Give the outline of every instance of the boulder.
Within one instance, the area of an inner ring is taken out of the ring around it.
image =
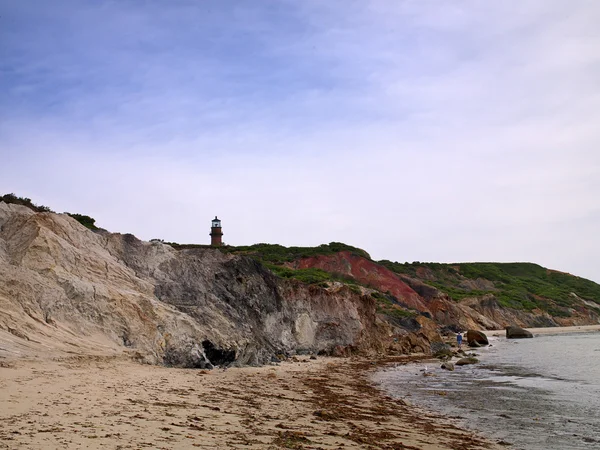
[[[456,366],[460,366],[464,365],[475,364],[479,362],[479,361],[477,358],[473,357],[465,357],[467,358],[462,358],[455,363]]]
[[[446,370],[453,371],[454,371],[455,367],[455,366],[453,363],[449,362],[444,362],[441,366],[441,368]]]
[[[509,339],[532,338],[533,334],[529,331],[518,327],[513,326],[505,327],[506,331],[506,338]]]
[[[466,334],[466,338],[468,345],[473,347],[476,346],[482,346],[489,345],[488,339],[485,333],[475,330],[468,330]],[[472,345],[475,343],[480,345]]]

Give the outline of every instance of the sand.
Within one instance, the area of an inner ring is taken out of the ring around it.
[[[457,427],[450,419],[426,412],[401,400],[389,397],[369,383],[372,372],[387,364],[404,364],[417,357],[390,358],[379,360],[301,357],[275,366],[208,371],[170,368],[139,364],[127,356],[107,348],[95,355],[81,348],[75,353],[42,353],[12,348],[4,340],[0,357],[0,448],[15,449],[45,448],[174,449],[200,448],[209,449],[280,449],[495,449],[503,447]],[[576,327],[529,329],[535,334],[600,331],[600,325]],[[489,336],[504,336],[504,330],[486,331]]]
[[[363,359],[319,358],[315,360],[304,357],[275,366],[222,369],[207,371],[143,365],[123,356],[73,355],[13,359],[0,356],[0,448],[19,449],[39,448],[180,449],[194,448],[215,449],[241,448],[250,449],[467,449],[500,448],[469,432],[459,429],[447,419],[424,412],[399,400],[388,397],[368,383],[369,375],[383,363],[407,363],[407,357],[374,363]]]

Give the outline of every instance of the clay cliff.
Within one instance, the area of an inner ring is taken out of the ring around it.
[[[500,264],[496,263],[449,265],[434,263],[428,265],[419,263],[405,264],[373,261],[360,254],[350,251],[343,251],[332,255],[326,254],[300,258],[286,264],[298,270],[316,268],[354,280],[362,285],[386,294],[401,307],[414,310],[431,318],[440,325],[449,327],[455,330],[478,329],[500,329],[515,324],[522,327],[545,327],[587,325],[600,323],[600,286],[588,280],[579,279],[570,275],[553,272],[532,264]],[[524,271],[534,272],[535,276],[528,272],[529,277],[511,277],[502,273],[502,282],[481,278],[470,278],[459,271],[465,265],[464,272],[473,271],[472,266],[482,266],[488,269],[506,266],[518,275]],[[545,297],[534,292],[534,288],[544,282],[549,286],[542,285],[545,291],[551,294]],[[525,295],[515,290],[510,282],[522,284]],[[586,293],[588,299],[583,298],[571,289]],[[501,303],[507,298],[512,302],[507,305]],[[554,284],[564,288],[554,290]],[[401,273],[402,268],[412,275]],[[554,276],[561,276],[555,281]],[[518,302],[523,297],[523,303]]]
[[[337,283],[324,288],[278,277],[254,259],[209,248],[175,249],[161,242],[143,242],[131,235],[90,230],[68,215],[34,211],[24,206],[0,202],[0,352],[11,355],[36,354],[44,352],[126,352],[139,359],[150,363],[190,367],[210,367],[217,365],[261,364],[296,353],[347,354],[351,352],[373,353],[387,350],[390,344],[398,351],[428,351],[430,342],[438,333],[428,325],[424,327],[416,323],[412,332],[390,325],[378,316],[376,300]]]

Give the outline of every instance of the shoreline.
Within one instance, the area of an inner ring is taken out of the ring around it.
[[[162,448],[234,448],[277,449],[281,448],[360,449],[496,449],[501,447],[471,431],[459,428],[450,418],[430,413],[389,396],[369,380],[373,372],[393,363],[403,364],[424,358],[413,355],[375,360],[360,358],[318,358],[298,357],[276,366],[250,367],[212,370],[178,369],[138,364],[124,357],[78,355],[40,359],[0,359],[0,448]]]
[[[441,387],[429,388],[432,393],[432,398],[436,398],[435,394],[450,398],[457,395],[451,392],[452,388],[447,385],[457,382],[451,378],[457,372],[447,372],[440,368],[441,361],[429,354],[427,358],[412,361],[408,364],[397,368],[407,374],[411,373],[415,380],[436,380],[438,384],[440,374],[447,375],[445,384]],[[550,336],[573,335],[592,335],[600,332],[600,325],[581,325],[583,326],[561,327],[531,328],[524,328],[533,333],[534,337]],[[508,437],[494,433],[495,429],[490,427],[489,420],[498,420],[498,416],[502,420],[508,417],[507,412],[501,412],[495,418],[488,418],[488,423],[484,422],[472,427],[459,421],[455,422],[458,426],[462,426],[499,445],[521,445],[513,442]],[[402,399],[412,399],[414,386],[411,386],[412,381],[408,382],[403,378],[399,378],[397,387],[390,383],[390,379],[384,375],[379,378],[373,378],[373,382]],[[505,339],[505,329],[500,330],[485,330],[484,332],[490,339],[490,346],[501,345],[504,351],[508,351],[512,344],[516,344],[523,339]],[[447,416],[461,415],[460,404],[454,406],[454,411],[450,408],[435,408],[425,402],[421,402],[422,398],[417,401],[418,407],[422,407],[425,411],[439,413],[442,417]],[[465,353],[475,353],[482,363],[485,363],[487,346],[481,347],[473,347],[463,346]],[[385,374],[385,367],[382,367],[382,374]],[[588,439],[596,439],[589,436]],[[531,339],[524,339],[530,342]],[[568,421],[574,423],[577,421]]]
[[[600,332],[600,324],[596,325],[584,325],[580,326],[558,327],[530,328],[523,328],[529,331],[535,335],[547,335],[556,334],[577,333],[596,332]],[[503,329],[499,330],[481,330],[489,337],[502,337],[506,335],[506,331]]]

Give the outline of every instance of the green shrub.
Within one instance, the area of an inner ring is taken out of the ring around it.
[[[95,219],[91,218],[91,217],[86,215],[66,213],[68,215],[76,220],[87,228],[94,231],[99,229],[95,224]]]
[[[16,204],[20,205],[25,206],[37,212],[52,212],[49,207],[34,204],[29,198],[19,197],[14,194],[15,193],[11,193],[0,196],[0,201],[10,204]]]

